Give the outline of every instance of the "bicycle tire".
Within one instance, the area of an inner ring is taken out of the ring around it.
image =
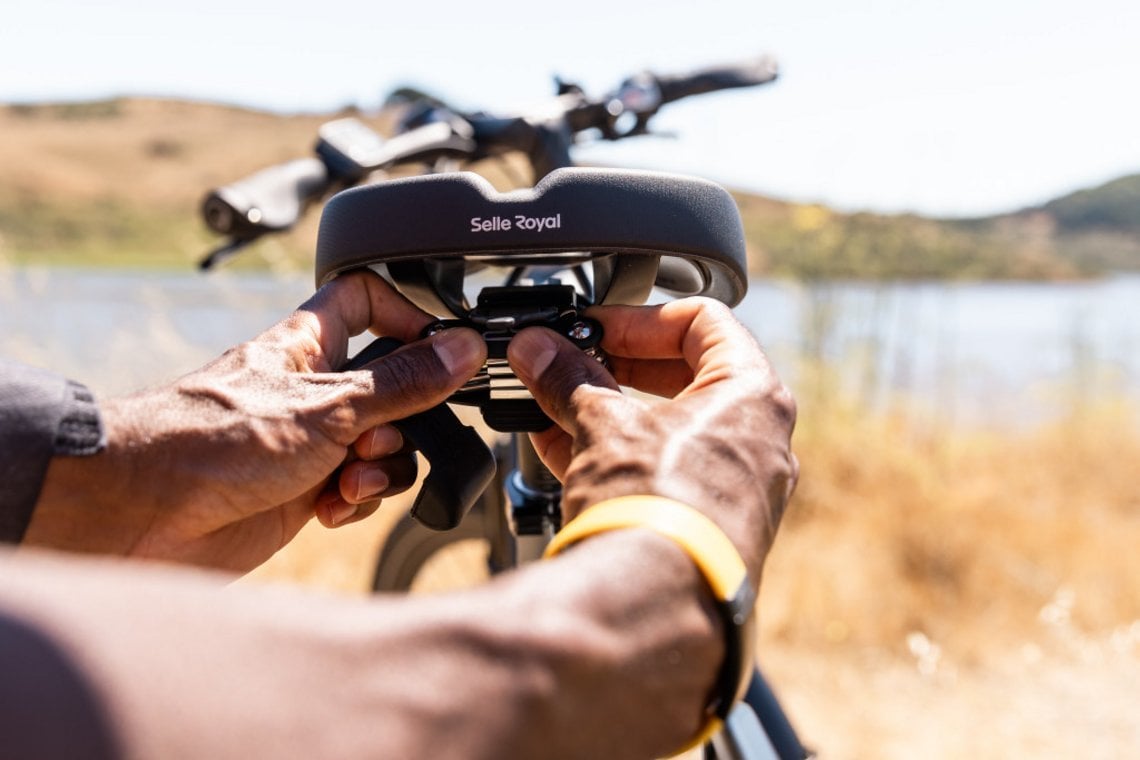
[[[400,519],[386,538],[378,556],[371,589],[377,592],[409,592],[417,575],[432,556],[453,544],[467,540],[484,540],[483,530],[479,520],[465,520],[455,528],[444,532],[430,530],[419,524],[408,514]]]

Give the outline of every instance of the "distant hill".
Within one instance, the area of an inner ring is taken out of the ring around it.
[[[318,126],[327,116],[283,116],[212,104],[133,98],[91,102],[0,107],[0,257],[22,262],[33,262],[188,268],[213,240],[199,219],[198,206],[207,190],[268,165],[308,154]],[[290,240],[273,241],[249,258],[262,264],[302,256],[304,245]]]
[[[1065,279],[1100,275],[1111,271],[1140,271],[1140,175],[1133,175],[1058,198],[1043,205],[1011,213],[975,219],[936,219],[914,215],[842,214],[820,206],[795,205],[742,194],[738,196],[750,243],[756,250],[760,270],[803,278],[848,278]]]
[[[339,114],[279,115],[217,104],[125,97],[95,102],[0,106],[0,261],[190,268],[215,241],[198,217],[198,205],[206,191],[268,165],[309,154],[319,124]],[[801,278],[854,278],[1064,279],[1122,269],[1140,270],[1140,174],[1062,197],[1036,208],[983,219],[941,220],[912,215],[852,214],[745,193],[736,193],[748,237],[751,270],[757,274]],[[255,244],[237,265],[309,268],[319,214],[313,213],[295,232]],[[478,167],[501,190],[518,183],[521,165],[488,164]],[[363,117],[383,132],[389,119],[382,115]]]
[[[1077,234],[1091,232],[1113,232],[1140,235],[1140,174],[1119,178],[1095,188],[1078,191],[1046,203],[1041,209],[1052,217],[1063,234]]]
[[[1082,190],[1048,202],[1038,211],[1052,220],[1055,226],[1055,239],[1059,255],[1071,261],[1083,270],[1095,272],[1109,270],[1140,270],[1140,173],[1119,178],[1092,189]]]
[[[956,221],[938,220],[911,214],[840,213],[824,207],[782,203],[741,194],[739,200],[756,271],[802,279],[1068,279],[1082,275],[1080,269],[1056,254],[1049,234],[1034,221],[1010,223],[998,220]]]

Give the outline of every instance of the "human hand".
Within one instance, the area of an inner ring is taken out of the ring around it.
[[[373,513],[381,497],[401,492],[415,482],[415,459],[396,429],[388,424],[441,403],[483,365],[486,346],[475,331],[456,328],[418,341],[419,332],[432,320],[371,272],[357,272],[333,280],[290,316],[258,337],[172,384],[101,405],[109,447],[95,457],[53,459],[24,542],[60,548],[144,556],[243,571],[254,568],[287,543],[315,513],[325,526],[344,525]],[[347,360],[348,337],[368,330],[408,342],[403,348],[356,371],[336,372]],[[335,483],[329,477],[343,464]]]
[[[536,327],[522,332],[511,342],[508,353],[511,366],[556,425],[531,437],[541,458],[564,485],[562,508],[567,521],[589,506],[610,498],[635,494],[661,495],[687,503],[713,519],[736,545],[755,583],[798,475],[798,463],[790,448],[796,405],[753,338],[722,303],[694,297],[653,307],[599,307],[589,312],[605,326],[603,342],[613,374],[554,332]],[[663,398],[640,398],[621,394],[619,383]]]

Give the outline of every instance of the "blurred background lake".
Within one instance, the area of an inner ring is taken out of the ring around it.
[[[756,279],[736,311],[769,352],[778,370],[804,403],[811,405],[820,394],[841,395],[870,412],[895,410],[901,405],[947,425],[1021,427],[1068,416],[1093,398],[1140,398],[1140,275],[1123,275],[1072,283],[992,282],[970,283],[940,282],[901,283],[833,282],[811,283]],[[108,269],[0,267],[0,354],[47,366],[84,380],[103,395],[123,393],[188,372],[236,343],[252,337],[288,313],[313,292],[306,273],[182,272]],[[821,378],[817,368],[828,367],[827,378]]]

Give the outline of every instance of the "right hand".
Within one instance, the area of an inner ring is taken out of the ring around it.
[[[789,445],[796,414],[794,399],[776,375],[756,341],[723,304],[704,298],[689,298],[654,307],[597,307],[589,312],[605,326],[602,347],[608,355],[613,374],[553,331],[533,327],[515,337],[507,350],[511,366],[556,425],[532,437],[538,454],[564,485],[562,506],[565,521],[604,499],[635,494],[661,495],[687,503],[715,521],[735,544],[756,583],[787,502],[795,486],[799,467]],[[618,383],[664,398],[623,396]]]
[[[146,557],[245,572],[257,566],[290,541],[314,515],[330,528],[368,517],[384,497],[408,488],[415,480],[414,458],[391,423],[441,403],[484,365],[485,343],[473,329],[454,329],[420,340],[419,332],[433,320],[370,270],[346,274],[328,283],[286,319],[200,369],[173,382],[102,405],[108,447],[97,456],[53,459],[25,542],[49,547]],[[406,341],[406,346],[355,371],[337,372],[346,360],[350,337],[368,331]]]

